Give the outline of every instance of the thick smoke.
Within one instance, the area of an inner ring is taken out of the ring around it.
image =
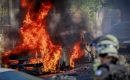
[[[78,8],[76,12],[75,12],[71,10],[72,2],[73,1],[67,0],[53,0],[54,7],[48,16],[47,21],[48,25],[48,29],[54,41],[59,43],[59,42],[63,45],[67,47],[69,47],[73,46],[74,43],[78,41],[80,41],[81,34],[79,34],[83,31],[86,31],[87,29],[87,24],[88,26],[87,19],[87,15],[86,15],[79,9]]]

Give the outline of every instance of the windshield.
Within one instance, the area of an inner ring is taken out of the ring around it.
[[[4,72],[0,73],[0,80],[43,80],[34,76],[32,76],[28,74],[22,72],[14,71],[6,71],[8,72]]]

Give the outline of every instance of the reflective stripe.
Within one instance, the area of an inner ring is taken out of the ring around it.
[[[101,70],[97,70],[95,73],[96,76],[100,76],[102,73],[102,71]]]

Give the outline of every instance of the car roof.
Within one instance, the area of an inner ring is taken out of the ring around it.
[[[15,71],[13,69],[1,68],[0,69],[0,74],[2,72],[13,71]]]

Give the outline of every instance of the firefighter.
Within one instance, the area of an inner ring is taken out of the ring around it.
[[[128,78],[128,74],[127,69],[124,65],[118,64],[119,58],[118,52],[119,46],[118,38],[117,40],[116,37],[115,37],[111,35],[109,36],[108,35],[101,37],[102,38],[98,41],[100,42],[97,42],[96,48],[97,54],[100,60],[100,64],[97,68],[95,72],[94,79],[97,80],[129,80]]]
[[[118,39],[115,36],[108,34],[103,36],[101,36],[95,39],[95,40],[93,40],[91,44],[93,47],[96,48],[96,46],[100,42],[104,40],[108,40],[112,42],[113,45],[115,46],[116,49],[119,49],[119,42]],[[95,53],[95,58],[93,63],[93,70],[94,70],[94,72],[96,71],[97,68],[101,63],[100,59],[99,59],[98,55]],[[95,52],[96,52],[96,51]]]
[[[99,42],[104,40],[108,40],[113,42],[112,45],[114,45],[117,50],[119,50],[119,43],[118,39],[114,36],[110,34],[107,34],[107,35],[100,37]],[[118,63],[127,67],[128,71],[129,69],[129,64],[128,64],[125,56],[120,54],[120,56],[118,53],[119,57]]]

